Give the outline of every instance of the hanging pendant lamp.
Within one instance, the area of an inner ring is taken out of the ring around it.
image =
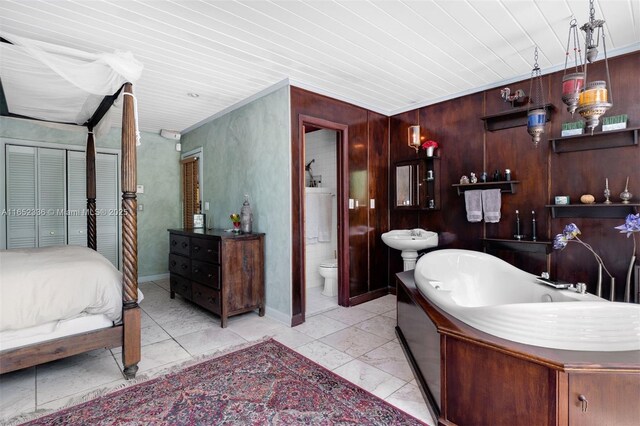
[[[534,67],[531,72],[530,87],[529,91],[530,97],[530,101],[528,110],[527,127],[527,132],[531,135],[534,147],[538,147],[541,137],[545,131],[546,116],[547,114],[545,106],[541,71],[538,62],[538,48],[536,45],[534,55]]]

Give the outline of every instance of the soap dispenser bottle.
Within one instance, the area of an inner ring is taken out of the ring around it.
[[[240,216],[241,218],[241,231],[248,234],[252,232],[252,210],[250,204],[248,200],[248,194],[245,194],[245,199],[241,208]]]

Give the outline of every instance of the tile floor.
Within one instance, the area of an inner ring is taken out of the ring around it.
[[[337,307],[309,317],[305,323],[293,328],[274,320],[251,313],[230,318],[228,328],[220,329],[217,317],[177,297],[172,301],[168,294],[168,280],[139,284],[146,297],[142,303],[142,360],[139,365],[139,375],[151,376],[156,375],[195,356],[205,355],[269,336],[392,404],[431,425],[435,424],[428,411],[394,332],[396,311],[395,297],[390,295],[350,308]],[[0,424],[17,415],[29,413],[35,410],[60,408],[91,392],[126,383],[121,374],[120,347],[110,350],[99,350],[0,376]]]
[[[329,297],[322,294],[323,286],[317,286],[306,289],[306,316],[311,316],[336,308],[338,305],[337,296]]]

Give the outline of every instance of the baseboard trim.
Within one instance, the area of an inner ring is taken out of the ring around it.
[[[142,276],[138,276],[138,281],[139,283],[143,282],[147,282],[159,280],[167,279],[171,278],[169,273],[162,273],[164,274],[159,274]]]
[[[288,326],[290,326],[291,322],[291,316],[275,309],[265,306],[265,316],[282,323]]]
[[[389,294],[389,287],[378,289],[364,294],[352,297],[349,300],[349,306],[353,306],[370,301],[383,296]]]

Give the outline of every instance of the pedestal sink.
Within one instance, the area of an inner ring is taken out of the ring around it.
[[[394,249],[401,250],[405,271],[415,269],[416,260],[418,256],[416,251],[438,246],[438,234],[432,231],[427,231],[423,229],[415,229],[411,230],[407,229],[405,230],[393,230],[381,235],[382,239],[385,244]]]

